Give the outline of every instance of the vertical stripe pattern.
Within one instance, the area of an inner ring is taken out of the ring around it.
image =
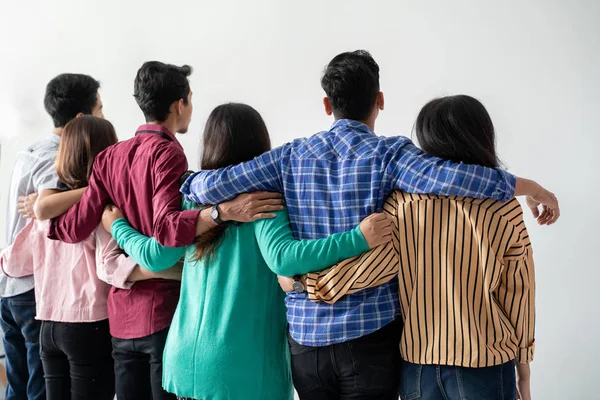
[[[505,202],[467,198],[412,194],[396,191],[386,201],[384,210],[394,221],[394,236],[392,242],[318,273],[307,274],[308,293],[311,300],[333,303],[345,295],[388,282],[398,276],[401,310],[405,325],[400,345],[403,358],[411,363],[452,365],[467,367],[483,367],[497,365],[516,359],[523,362],[531,362],[534,353],[535,292],[534,269],[531,244],[523,219],[521,206],[516,199]]]

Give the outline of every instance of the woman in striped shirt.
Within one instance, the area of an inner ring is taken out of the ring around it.
[[[400,393],[402,399],[530,399],[529,363],[534,357],[534,273],[531,244],[524,224],[521,207],[516,199],[503,203],[493,200],[409,194],[397,191],[386,202],[384,209],[395,223],[395,236],[393,241],[359,257],[347,260],[327,270],[306,275],[306,286],[311,300],[333,303],[344,295],[372,288],[399,276],[399,288],[404,327],[400,345],[403,360]],[[483,105],[472,97],[461,95],[435,99],[423,107],[416,121],[416,134],[421,147],[429,154],[454,161],[493,167],[499,166],[495,148],[495,135],[492,121]],[[539,222],[545,225],[553,216],[545,209],[539,217]],[[289,282],[281,278],[283,290],[290,289]],[[518,381],[515,375],[515,361]]]

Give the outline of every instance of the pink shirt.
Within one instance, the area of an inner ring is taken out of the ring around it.
[[[63,322],[92,322],[108,319],[107,300],[111,285],[122,288],[130,288],[131,284],[126,280],[137,264],[132,259],[124,255],[110,235],[100,226],[87,238],[79,244],[69,244],[46,238],[50,221],[42,222],[33,219],[17,235],[12,246],[5,249],[0,253],[0,268],[5,275],[12,277],[34,276],[36,301],[36,319]]]

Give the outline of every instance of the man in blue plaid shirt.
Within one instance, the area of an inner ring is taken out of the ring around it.
[[[416,193],[426,193],[506,200],[521,194],[531,195],[527,202],[536,212],[539,204],[545,205],[545,216],[558,217],[558,205],[555,197],[533,182],[517,178],[502,170],[455,163],[426,155],[405,137],[377,137],[373,131],[376,118],[385,105],[379,85],[379,67],[367,51],[356,51],[338,55],[327,66],[321,82],[327,96],[323,101],[328,115],[333,114],[336,120],[331,129],[310,137],[295,140],[245,163],[214,171],[201,171],[191,176],[182,187],[182,193],[190,200],[205,204],[219,204],[248,191],[270,191],[284,193],[293,230],[297,239],[315,239],[352,229],[366,216],[381,209],[384,199],[395,189]],[[365,399],[396,399],[399,379],[399,342],[401,331],[397,279],[383,285],[347,296],[333,305],[309,301],[304,291],[287,293],[286,300],[294,385],[302,400]]]

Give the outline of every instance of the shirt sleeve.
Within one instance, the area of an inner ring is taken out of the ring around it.
[[[504,268],[502,272],[499,287],[496,292],[499,305],[501,306],[511,325],[515,330],[515,336],[518,347],[516,360],[521,363],[533,362],[535,346],[535,279],[533,255],[532,249],[528,234],[522,218],[522,212],[519,207],[520,214],[516,219],[512,219],[509,223],[514,225],[514,235],[517,239],[513,240],[504,257]]]
[[[112,286],[122,289],[130,289],[133,283],[127,280],[137,265],[133,259],[124,254],[110,234],[106,232],[103,228],[97,228],[95,232],[96,236],[96,270],[99,279]]]
[[[513,197],[515,192],[516,177],[499,168],[490,168],[453,162],[428,155],[418,148],[406,138],[406,142],[400,149],[392,147],[394,155],[387,166],[386,172],[392,185],[391,189],[399,189],[409,193],[426,194],[433,194],[445,196],[452,195],[477,198],[490,198],[502,201],[507,201]]]
[[[50,189],[51,190],[57,189],[62,190],[66,190],[65,186],[61,183],[56,171],[54,159],[48,159],[41,163],[36,171],[33,175],[32,179],[33,181],[33,185],[38,193],[42,190]]]
[[[180,190],[188,200],[201,204],[218,204],[232,199],[240,194],[255,191],[263,191],[283,192],[281,165],[281,157],[287,146],[283,146],[265,153],[250,161],[216,170],[206,171],[200,171],[190,176]]]
[[[30,220],[26,226],[17,234],[12,245],[2,250],[0,254],[0,268],[5,276],[19,278],[33,275],[34,271],[34,246],[40,247],[44,245],[41,242],[44,238],[38,232],[37,226],[38,222],[35,220]]]
[[[171,247],[180,247],[190,245],[195,241],[199,210],[181,210],[181,198],[179,180],[187,169],[187,161],[183,150],[170,143],[163,150],[156,162],[155,169],[155,189],[152,204],[154,213],[153,230],[153,235],[160,244]]]
[[[396,199],[397,194],[395,191],[386,201],[383,209],[394,221],[393,237],[391,242],[380,246],[358,257],[350,258],[322,271],[307,274],[306,279],[308,298],[312,301],[317,302],[321,301],[331,304],[335,303],[345,295],[356,293],[365,289],[379,286],[398,277],[399,269],[399,241],[397,209],[398,203]]]
[[[323,269],[345,258],[355,256],[369,250],[367,243],[359,228],[359,227],[347,232],[335,234],[323,239],[313,240],[296,240],[293,235],[287,212],[276,212],[276,217],[272,219],[265,219],[254,222],[255,233],[261,253],[269,268],[278,275],[287,276],[292,276],[296,274],[302,274]]]
[[[84,193],[80,201],[70,208],[68,212],[56,218],[52,219],[48,234],[48,238],[56,240],[60,240],[67,243],[78,243],[89,237],[100,223],[104,207],[110,202],[110,198],[101,178],[98,171],[102,171],[104,167],[100,155],[95,160],[93,171],[90,178],[88,188]]]
[[[111,231],[113,236],[118,246],[124,250],[138,264],[149,271],[154,272],[159,272],[173,267],[185,254],[186,247],[173,248],[167,247],[160,244],[153,238],[146,237],[137,231],[124,219],[118,219],[112,224]]]

